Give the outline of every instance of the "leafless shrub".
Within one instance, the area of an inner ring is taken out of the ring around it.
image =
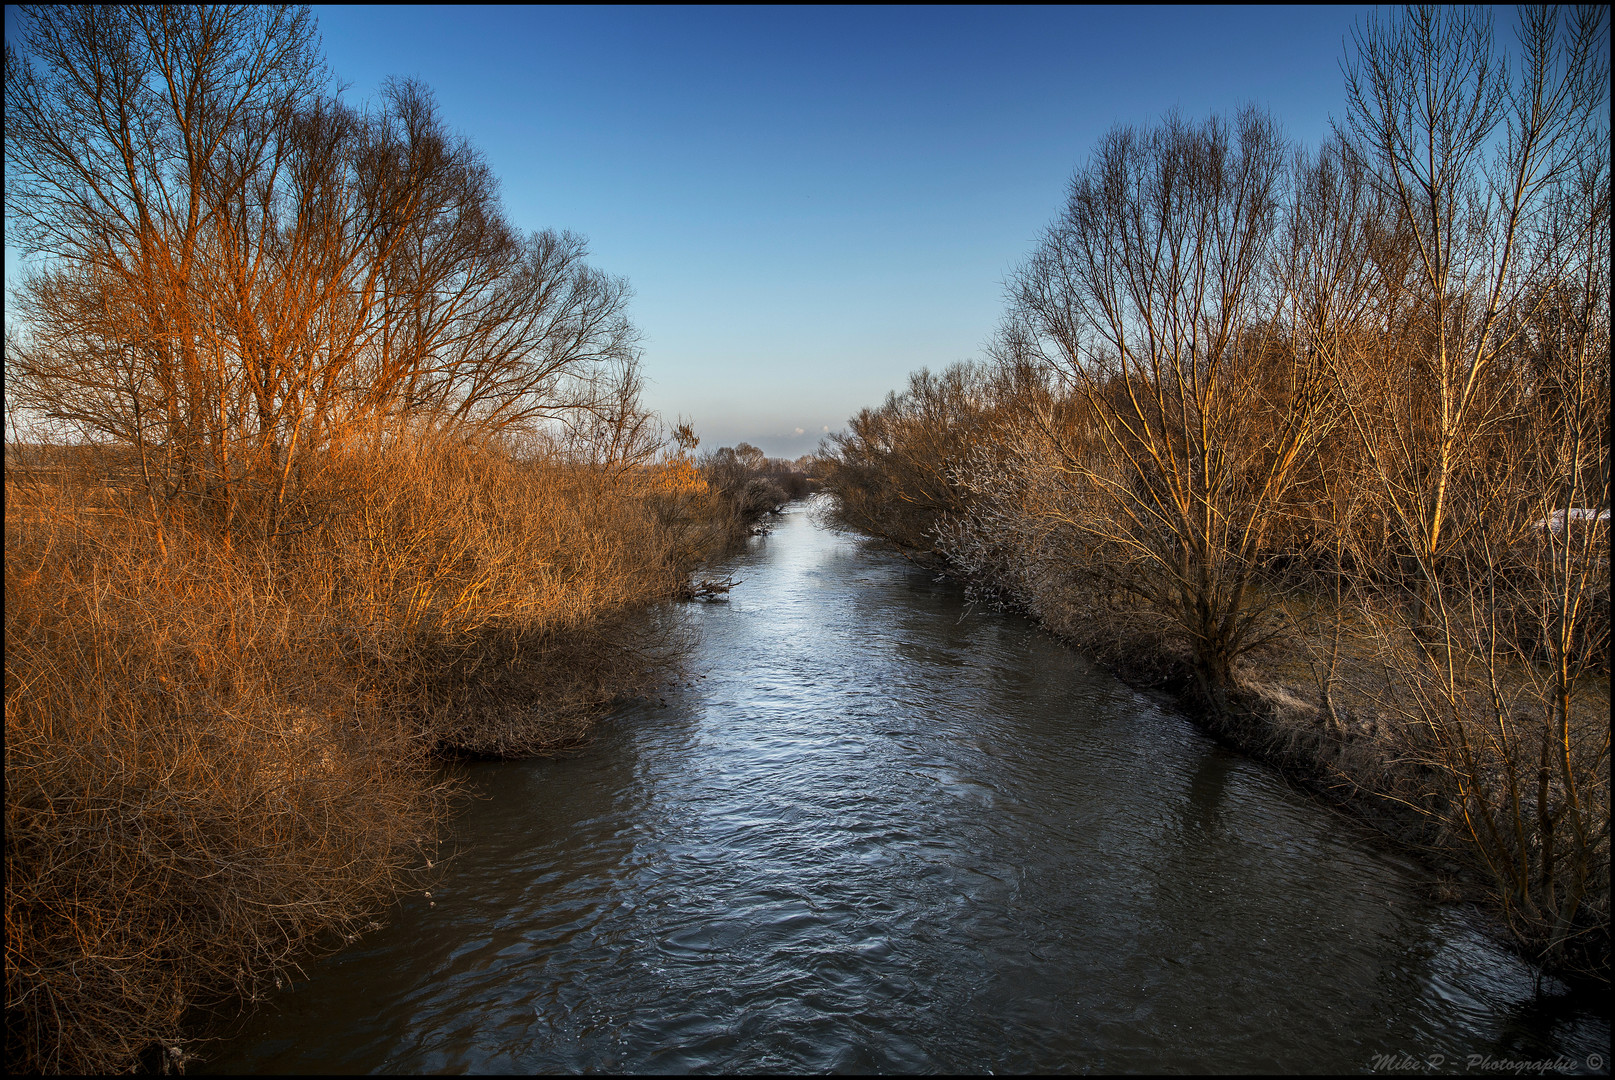
[[[345,504],[308,541],[308,558],[330,560],[330,574],[343,583],[354,626],[376,636],[360,645],[368,676],[398,690],[435,745],[451,751],[508,756],[548,751],[575,741],[606,705],[644,690],[670,675],[681,660],[682,638],[674,623],[646,617],[646,606],[676,596],[694,568],[691,552],[659,514],[666,485],[661,471],[585,467],[564,457],[480,446],[440,445],[419,438],[378,453],[354,456],[345,466],[352,478]]]
[[[824,487],[836,497],[829,508],[830,523],[886,539],[908,557],[936,561],[934,530],[943,515],[963,511],[967,495],[952,473],[983,440],[992,420],[988,372],[980,366],[957,364],[935,375],[925,369],[911,375],[906,392],[890,394],[881,408],[864,410],[850,422],[848,430],[829,437],[820,458]]]
[[[8,478],[6,544],[6,893],[7,1059],[9,1069],[89,1073],[120,1071],[151,1041],[174,1041],[186,1009],[239,996],[252,1000],[295,971],[299,958],[361,933],[421,859],[446,794],[390,697],[356,683],[335,647],[343,638],[327,585],[318,579],[287,580],[265,553],[226,547],[204,532],[170,527],[165,554],[137,513],[108,500],[100,483],[24,489]]]
[[[615,474],[528,447],[469,445],[419,430],[328,461],[315,496],[325,512],[304,532],[271,540],[233,540],[171,511],[160,547],[138,484],[104,483],[120,454],[11,447],[7,469],[6,688],[8,1062],[16,1069],[97,1072],[124,1068],[149,1041],[174,1042],[186,1009],[261,994],[305,955],[362,933],[431,843],[447,791],[432,775],[429,752],[523,755],[574,746],[610,703],[654,689],[679,671],[687,641],[676,615],[645,610],[680,591],[698,556],[662,518],[665,501],[682,493],[676,465]]]
[[[791,463],[778,459],[770,459],[756,446],[743,442],[734,447],[723,447],[701,456],[699,463],[701,474],[714,500],[713,505],[725,521],[730,544],[765,530],[757,525],[766,515],[779,513],[786,503],[807,493],[808,479]]]

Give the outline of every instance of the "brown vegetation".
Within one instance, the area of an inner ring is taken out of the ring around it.
[[[743,442],[734,447],[723,447],[700,458],[701,473],[721,509],[716,516],[724,521],[729,543],[764,531],[755,523],[766,515],[777,514],[786,503],[804,497],[810,490],[810,479],[797,463],[767,458],[759,448]]]
[[[688,426],[664,449],[659,419],[643,409],[626,283],[589,267],[580,237],[512,228],[479,153],[447,132],[424,87],[391,83],[373,112],[350,109],[329,90],[306,9],[124,6],[27,9],[25,56],[6,43],[7,236],[40,262],[14,292],[22,316],[6,346],[6,1049],[8,1070],[123,1071],[151,1044],[172,1045],[185,1011],[277,985],[308,951],[351,940],[429,858],[448,794],[432,754],[538,754],[576,743],[605,705],[677,674],[683,643],[678,621],[652,605],[687,593],[691,571],[778,504],[764,469],[698,467]]]
[[[443,796],[396,701],[360,677],[343,655],[361,633],[329,605],[332,580],[285,573],[276,560],[227,546],[207,534],[171,527],[163,554],[149,525],[76,476],[17,479],[8,473],[6,489],[6,877],[7,1060],[9,1069],[92,1073],[123,1070],[150,1042],[173,1040],[185,1009],[235,993],[252,1000],[311,947],[358,933],[421,859]]]
[[[993,368],[922,374],[827,445],[826,485],[838,498],[834,518],[946,566],[978,594],[1018,605],[1128,672],[1183,691],[1217,732],[1319,780],[1413,815],[1416,835],[1472,863],[1521,949],[1550,968],[1607,976],[1609,960],[1609,536],[1596,511],[1609,507],[1609,151],[1601,10],[1523,12],[1520,65],[1504,71],[1485,15],[1422,7],[1363,28],[1348,75],[1348,125],[1318,154],[1290,152],[1262,116],[1112,132],[1073,180],[1067,205],[1014,281]]]
[[[426,862],[448,791],[431,766],[431,752],[521,755],[575,744],[605,704],[660,683],[678,671],[681,641],[672,617],[645,617],[647,604],[674,595],[693,569],[687,539],[671,520],[709,536],[722,529],[693,515],[678,464],[615,477],[547,456],[412,443],[331,465],[319,494],[325,515],[303,533],[274,540],[223,537],[200,518],[169,514],[158,537],[138,487],[116,479],[128,455],[13,450],[6,485],[7,1056],[12,1067],[71,1072],[117,1071],[150,1042],[175,1040],[185,1010],[240,995],[253,1000],[311,950],[336,945],[370,927],[377,910]]]
[[[934,531],[945,515],[963,510],[966,497],[957,472],[969,454],[996,441],[988,434],[993,399],[989,374],[980,367],[957,363],[936,376],[926,369],[911,375],[906,392],[891,394],[879,409],[864,409],[850,421],[848,430],[829,437],[819,468],[826,488],[836,496],[827,513],[831,524],[860,531],[890,542],[907,557],[928,561],[934,560]]]

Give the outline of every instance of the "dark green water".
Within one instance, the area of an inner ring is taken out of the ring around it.
[[[1484,938],[1463,910],[1431,903],[1428,873],[1358,827],[1293,791],[1269,770],[1235,756],[1013,616],[965,610],[956,590],[863,543],[816,528],[800,505],[730,566],[743,583],[726,604],[690,605],[704,677],[658,704],[621,710],[588,749],[568,759],[475,765],[470,776],[483,795],[455,818],[457,854],[434,891],[393,908],[387,928],[309,969],[311,975],[210,1046],[202,1068],[236,1072],[1374,1071],[1378,1055],[1401,1055],[1444,1071],[1496,1072],[1499,1063],[1560,1060],[1573,1071],[1608,1071],[1608,997],[1533,996],[1531,970]]]

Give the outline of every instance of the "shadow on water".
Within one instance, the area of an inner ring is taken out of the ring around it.
[[[955,589],[863,543],[816,528],[799,506],[727,567],[746,582],[725,602],[686,608],[700,635],[700,678],[657,704],[622,708],[583,752],[562,760],[475,764],[468,771],[481,793],[454,821],[459,852],[432,893],[397,904],[384,931],[310,968],[311,978],[230,1030],[205,1065],[221,1071],[1370,1071],[1378,1053],[1464,1064],[1470,1055],[1607,1065],[1607,999],[1533,998],[1530,969],[1486,941],[1461,910],[1429,903],[1425,871],[1012,616],[966,609]]]

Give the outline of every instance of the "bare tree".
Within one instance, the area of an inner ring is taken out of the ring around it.
[[[473,438],[534,427],[596,401],[599,368],[632,364],[635,333],[626,316],[628,285],[589,267],[582,238],[547,231],[522,238],[501,215],[495,182],[477,151],[447,131],[426,89],[412,82],[388,83],[377,108],[361,114],[327,94],[308,13],[288,8],[138,7],[28,9],[27,56],[6,46],[6,210],[26,251],[46,261],[16,292],[25,327],[7,343],[8,395],[15,404],[71,426],[84,438],[112,440],[135,448],[153,505],[183,496],[230,530],[247,520],[274,533],[301,489],[320,474],[322,455],[354,438],[425,424]]]
[[[643,376],[635,358],[623,358],[594,373],[592,378],[575,380],[572,394],[566,400],[566,411],[552,431],[551,445],[559,447],[565,460],[591,468],[613,484],[643,471],[665,447],[661,420],[641,404]]]
[[[28,61],[7,42],[5,65],[6,215],[24,252],[46,256],[47,268],[19,289],[19,306],[31,326],[47,318],[55,324],[44,331],[66,347],[41,349],[33,331],[7,342],[8,396],[93,436],[110,436],[145,450],[149,437],[176,448],[175,467],[188,474],[199,470],[198,451],[219,424],[218,371],[204,350],[214,326],[193,301],[192,281],[202,265],[214,219],[207,183],[229,155],[258,164],[264,146],[237,138],[246,129],[266,131],[312,96],[320,78],[312,21],[305,11],[261,8],[81,7],[26,8]]]
[[[1496,393],[1496,369],[1526,319],[1582,263],[1593,214],[1563,211],[1567,201],[1586,204],[1577,182],[1583,164],[1599,152],[1607,70],[1596,49],[1604,34],[1602,9],[1581,9],[1566,27],[1554,8],[1521,9],[1522,72],[1513,76],[1494,51],[1490,16],[1478,10],[1424,6],[1361,28],[1354,34],[1357,56],[1346,68],[1349,137],[1369,164],[1410,251],[1406,278],[1385,291],[1384,302],[1404,309],[1386,314],[1404,331],[1381,339],[1382,351],[1372,367],[1336,367],[1342,394],[1420,580],[1419,597],[1427,600],[1454,535],[1451,520],[1455,489],[1484,460],[1486,435],[1506,415],[1508,396]],[[1414,380],[1401,392],[1382,377],[1386,368],[1411,372]]]
[[[1302,461],[1319,436],[1324,386],[1317,353],[1285,323],[1299,294],[1287,285],[1284,213],[1291,173],[1287,150],[1271,119],[1247,109],[1232,126],[1216,118],[1196,127],[1173,115],[1155,130],[1114,129],[1072,181],[1067,206],[1012,285],[1012,308],[999,349],[1006,364],[1030,363],[1055,374],[1063,390],[1032,416],[1041,440],[1035,453],[1071,492],[1059,513],[1065,526],[1087,533],[1136,569],[1132,579],[1145,602],[1175,622],[1188,637],[1198,688],[1207,705],[1219,708],[1232,681],[1232,662],[1262,639],[1262,607],[1249,592],[1262,550]],[[1068,393],[1076,411],[1062,423],[1051,406]]]
[[[1495,52],[1490,18],[1479,11],[1420,7],[1366,25],[1355,34],[1356,56],[1347,67],[1348,137],[1368,164],[1406,254],[1404,277],[1387,279],[1372,318],[1376,340],[1352,362],[1334,365],[1338,391],[1387,522],[1388,543],[1414,571],[1411,604],[1366,604],[1388,658],[1384,712],[1404,719],[1399,736],[1428,776],[1425,807],[1472,843],[1518,938],[1547,961],[1564,964],[1597,933],[1607,971],[1609,834],[1607,701],[1588,706],[1584,675],[1608,662],[1608,530],[1550,526],[1607,499],[1609,196],[1605,11],[1522,8],[1519,67],[1512,70]]]

